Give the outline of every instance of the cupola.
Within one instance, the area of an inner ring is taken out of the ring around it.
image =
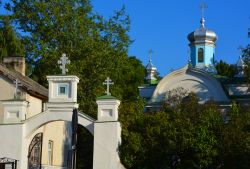
[[[200,23],[200,28],[199,28],[192,32],[188,35],[189,44],[191,53],[190,52],[191,58],[191,63],[193,67],[197,68],[202,69],[210,73],[216,73],[216,70],[214,66],[214,59],[215,51],[217,36],[215,32],[206,28],[205,25],[205,19],[206,18],[202,17]]]
[[[146,82],[146,83],[151,84],[156,84],[158,83],[156,78],[155,76],[157,72],[157,68],[153,65],[152,60],[152,50],[149,51],[149,55],[150,57],[149,62],[146,67],[146,70],[147,74],[145,78]]]

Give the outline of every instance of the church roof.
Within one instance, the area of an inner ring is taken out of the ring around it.
[[[31,95],[39,98],[43,100],[47,100],[48,96],[48,89],[47,89],[33,80],[26,76],[25,76],[18,72],[12,69],[7,68],[6,66],[0,63],[0,75],[2,75],[11,81],[14,81],[18,79],[22,85],[21,88]]]
[[[153,65],[152,60],[150,60],[146,67],[146,70],[156,70],[156,67]]]
[[[150,103],[159,102],[160,102],[165,98],[167,93],[172,90],[174,89],[181,88],[188,91],[189,92],[194,92],[199,98],[201,102],[207,101],[208,99],[212,98],[216,102],[228,102],[229,100],[226,95],[221,85],[220,81],[207,72],[200,69],[188,67],[188,65],[187,65],[183,67],[170,73],[163,78],[158,84],[154,92],[150,101]]]

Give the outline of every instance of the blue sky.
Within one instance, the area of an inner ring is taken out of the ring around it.
[[[188,45],[187,34],[197,29],[200,25],[201,11],[199,7],[201,0],[91,0],[95,11],[106,17],[109,17],[113,15],[115,10],[120,9],[124,4],[131,21],[131,30],[129,34],[134,41],[129,50],[129,55],[137,57],[145,66],[148,62],[148,52],[151,48],[154,51],[153,56],[153,63],[158,69],[161,76],[168,74],[170,70],[179,68],[185,65],[188,60]],[[208,7],[205,11],[206,25],[207,28],[215,31],[218,36],[215,59],[219,61],[221,59],[229,63],[235,63],[240,54],[238,47],[241,46],[245,46],[250,42],[250,38],[247,37],[247,32],[250,27],[250,0],[205,0]]]
[[[94,7],[94,10],[107,17],[111,16],[114,10],[120,8],[124,4],[131,19],[131,30],[130,35],[134,42],[130,47],[129,54],[135,56],[142,61],[145,66],[148,61],[148,51],[152,48],[153,52],[153,62],[162,76],[166,75],[172,69],[177,69],[185,65],[188,59],[188,44],[187,35],[200,26],[201,11],[199,7],[202,1],[200,0],[93,0],[92,3]],[[241,53],[236,49],[240,46],[245,46],[250,42],[250,38],[247,37],[247,32],[250,27],[250,0],[207,0],[206,3],[208,7],[205,11],[206,27],[216,32],[218,36],[215,59],[220,60],[221,59],[229,63],[235,63]]]

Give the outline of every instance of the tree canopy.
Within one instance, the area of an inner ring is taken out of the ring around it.
[[[66,53],[72,63],[68,66],[69,74],[77,75],[80,79],[78,90],[78,101],[80,104],[80,109],[84,112],[93,116],[96,116],[96,106],[95,99],[104,93],[105,89],[102,83],[108,76],[116,83],[112,88],[112,94],[122,100],[133,100],[137,98],[138,94],[137,87],[143,83],[144,73],[144,68],[140,61],[134,57],[128,57],[128,48],[131,42],[127,32],[130,30],[130,20],[123,7],[119,10],[114,12],[114,16],[107,19],[97,13],[93,12],[92,6],[90,0],[50,0],[46,1],[40,0],[35,1],[31,0],[25,0],[17,1],[13,0],[10,4],[6,4],[6,8],[13,13],[11,17],[20,31],[24,32],[23,39],[26,49],[26,58],[29,64],[33,65],[34,69],[32,74],[32,78],[41,84],[47,86],[46,76],[53,74],[60,74],[60,69],[55,64],[62,54]]]
[[[236,73],[237,69],[236,71],[236,66],[228,64],[225,62],[221,60],[217,63],[216,64],[216,68],[218,75],[224,76],[227,77],[233,77]]]
[[[122,136],[123,140],[121,148],[121,155],[123,164],[129,169],[195,169],[193,168],[202,169],[214,168],[227,169],[233,169],[240,168],[245,169],[249,168],[250,162],[249,150],[250,140],[250,132],[249,123],[250,112],[249,108],[242,109],[239,105],[233,104],[226,114],[221,112],[217,105],[211,101],[203,105],[198,104],[198,99],[192,92],[188,97],[178,96],[170,96],[175,98],[175,104],[167,101],[159,112],[146,113],[142,113],[143,105],[142,100],[132,104],[125,103],[120,109],[122,126],[123,127]],[[177,101],[178,97],[181,100]]]
[[[4,57],[13,56],[24,56],[24,45],[22,42],[20,35],[16,32],[11,24],[11,20],[6,16],[2,16],[0,20],[0,59],[1,62]]]

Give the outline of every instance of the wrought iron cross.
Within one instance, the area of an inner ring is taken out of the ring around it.
[[[152,61],[152,57],[153,51],[151,48],[149,51],[149,61],[151,62]]]
[[[14,98],[17,98],[18,87],[21,86],[22,86],[22,85],[18,79],[17,78],[14,82],[15,86],[15,89]]]
[[[66,73],[67,71],[68,73],[68,69],[66,68],[66,64],[70,64],[70,59],[69,61],[68,56],[67,58],[65,53],[63,53],[61,58],[60,59],[59,61],[58,59],[58,63],[60,66],[61,71],[62,69],[62,74],[65,75]]]
[[[103,85],[107,85],[107,90],[104,92],[108,95],[111,95],[110,90],[110,85],[113,85],[114,84],[110,78],[108,76],[107,79],[106,78],[105,82],[103,82]]]
[[[201,13],[203,19],[204,17],[205,9],[208,7],[206,3],[204,2],[203,1],[200,5]]]

